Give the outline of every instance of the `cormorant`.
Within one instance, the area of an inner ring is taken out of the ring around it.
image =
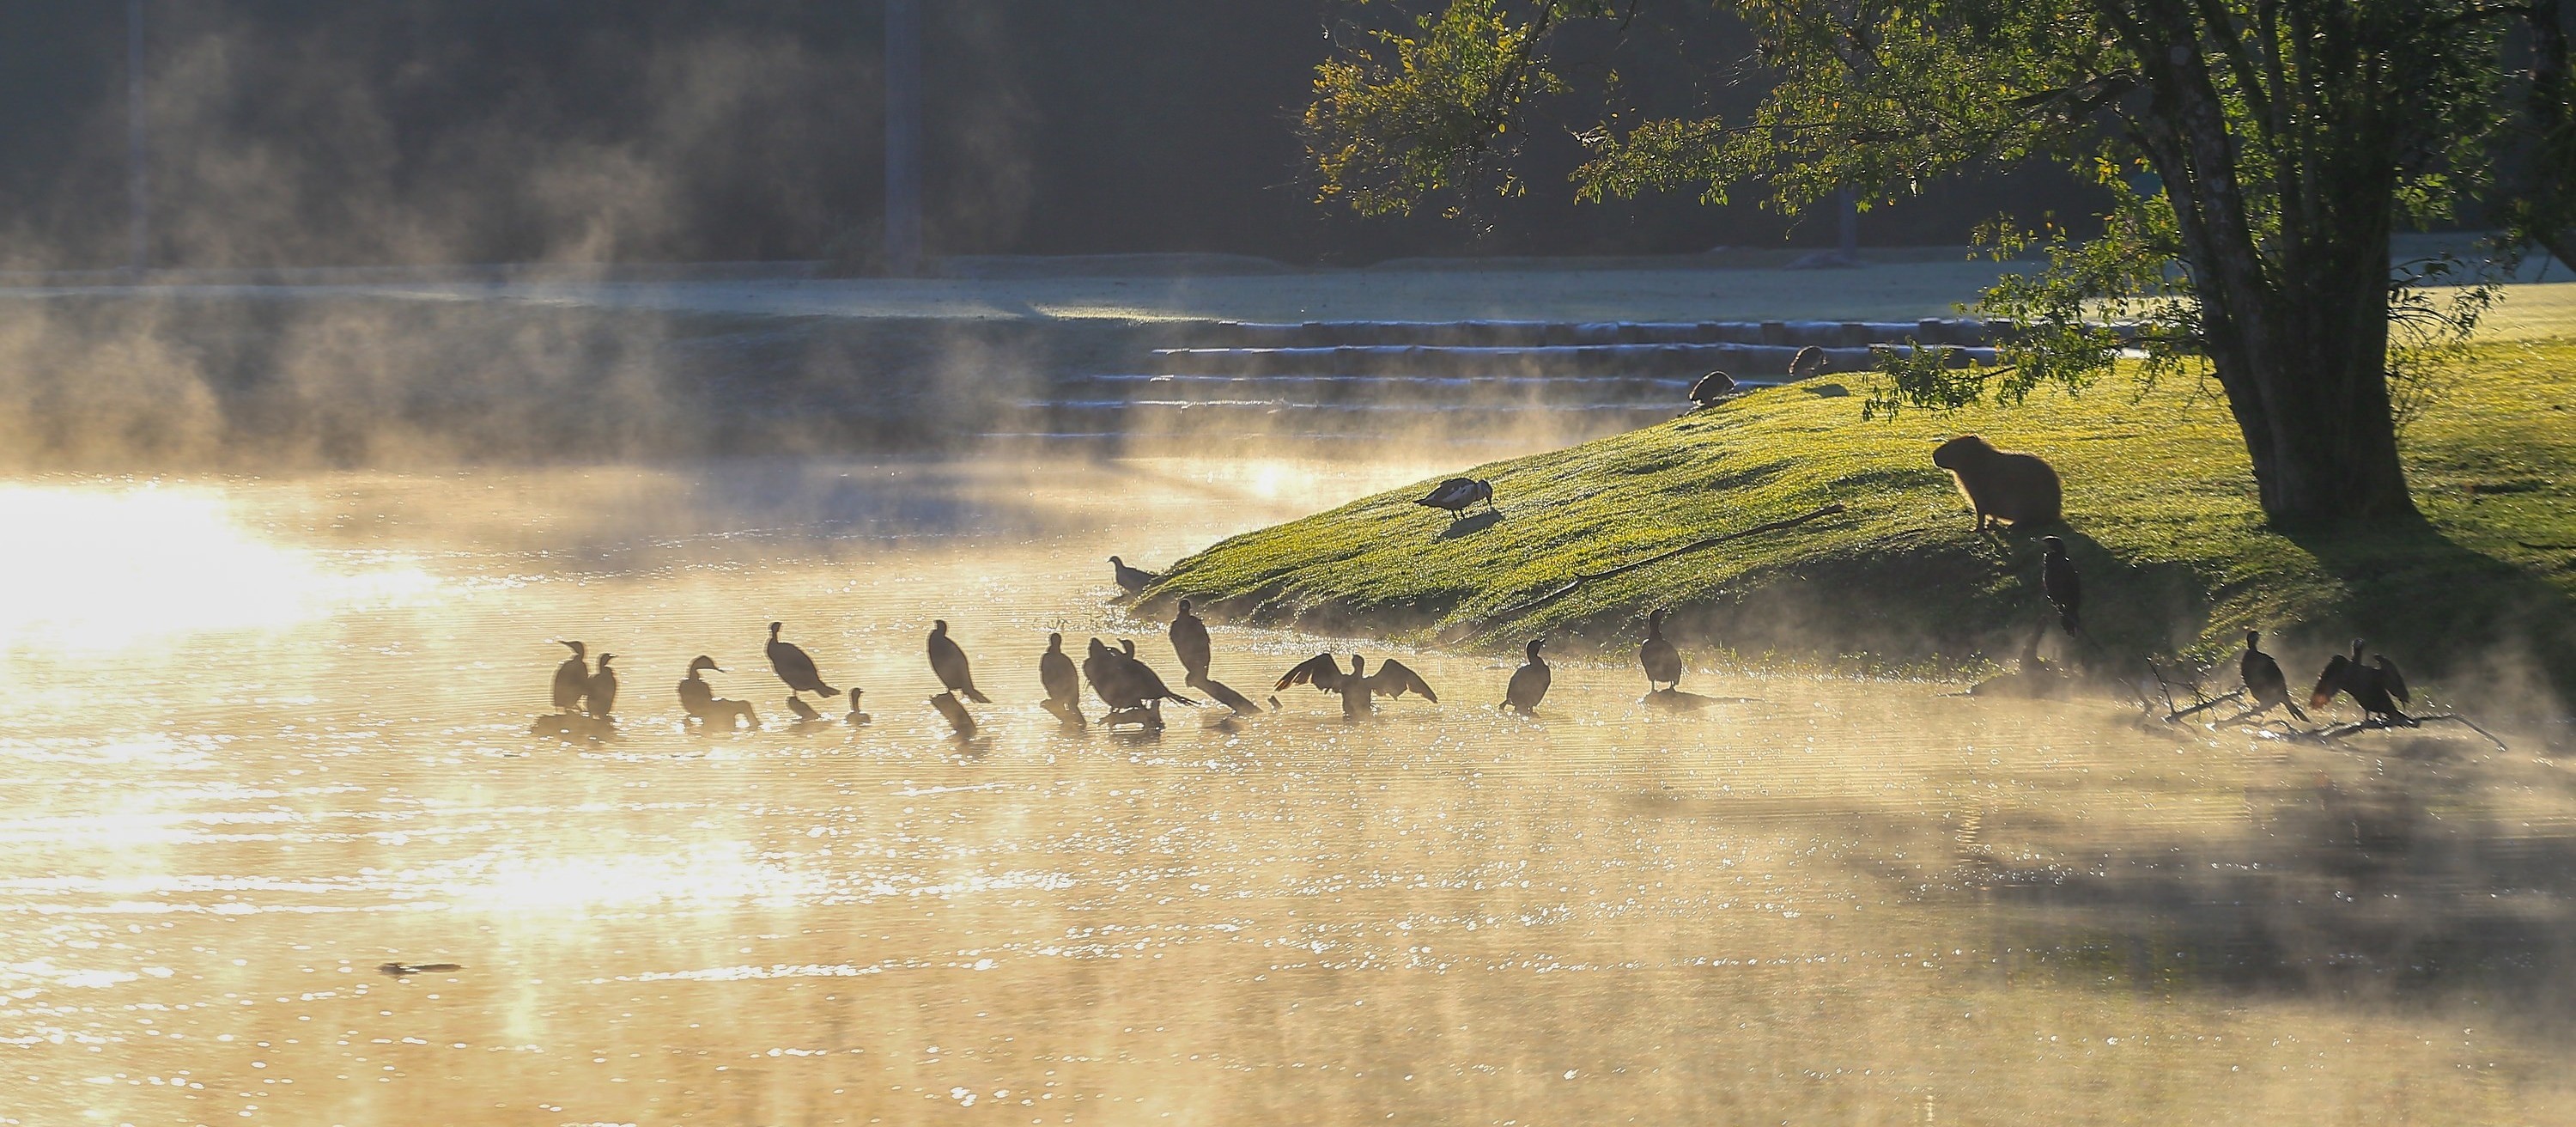
[[[1493,490],[1489,481],[1459,477],[1444,480],[1414,503],[1418,505],[1446,510],[1451,512],[1453,523],[1462,518],[1464,509],[1479,501],[1486,503],[1491,510],[1495,511],[1492,499]]]
[[[795,694],[810,691],[828,697],[838,695],[840,691],[823,682],[814,661],[799,646],[779,640],[782,623],[773,621],[769,626],[769,640],[766,646],[766,654],[777,675],[791,690],[791,700]],[[811,709],[799,705],[800,714],[811,713]]]
[[[1131,593],[1140,591],[1159,578],[1158,574],[1127,566],[1120,557],[1114,555],[1107,558],[1113,565],[1113,576],[1118,586]]]
[[[951,692],[980,704],[990,703],[989,699],[974,687],[968,659],[961,649],[948,635],[948,624],[943,620],[934,620],[934,627],[928,636],[927,651],[930,664],[943,686]]]
[[[1417,693],[1433,703],[1439,701],[1436,693],[1418,674],[1394,659],[1383,660],[1376,675],[1366,673],[1364,657],[1353,655],[1351,672],[1344,673],[1332,653],[1321,653],[1294,667],[1277,682],[1273,690],[1285,690],[1297,684],[1310,684],[1322,691],[1338,693],[1342,696],[1345,717],[1355,718],[1369,714],[1373,709],[1372,698],[1376,695],[1399,697],[1408,691]]]
[[[1062,651],[1063,639],[1061,633],[1049,633],[1048,648],[1039,659],[1041,682],[1048,695],[1048,703],[1058,716],[1066,716],[1068,709],[1075,715],[1079,714],[1080,679],[1072,659]]]
[[[1707,373],[1694,384],[1686,396],[1699,408],[1710,406],[1737,390],[1737,382],[1725,371],[1712,371]]]
[[[605,719],[611,715],[618,691],[618,679],[610,664],[614,658],[614,653],[603,653],[598,661],[597,671],[589,678],[585,695],[587,699],[586,711],[592,718]]]
[[[1211,642],[1204,622],[1192,612],[1192,601],[1185,598],[1179,600],[1177,613],[1170,626],[1169,634],[1172,645],[1185,671],[1185,680],[1194,684],[1208,676],[1211,662]]]
[[[1649,679],[1650,692],[1656,691],[1658,686],[1676,688],[1685,670],[1676,648],[1663,636],[1661,625],[1669,612],[1663,607],[1651,611],[1646,639],[1639,650],[1639,658]]]
[[[2058,613],[2061,625],[2070,636],[2078,634],[2081,597],[2080,579],[2061,538],[2053,535],[2041,538],[2045,552],[2042,569],[2042,587],[2044,595]]]
[[[700,677],[701,670],[723,672],[709,656],[701,655],[694,659],[688,668],[686,676],[677,686],[677,693],[685,714],[691,719],[703,721],[715,713],[715,699],[711,685]]]
[[[1505,705],[1524,714],[1532,712],[1544,698],[1552,683],[1552,672],[1541,656],[1544,638],[1530,640],[1526,647],[1527,663],[1515,671],[1508,683]]]
[[[2411,700],[2401,675],[2384,655],[2376,657],[2373,664],[2363,665],[2364,640],[2355,639],[2350,657],[2339,654],[2331,658],[2312,690],[2309,702],[2311,708],[2325,708],[2337,692],[2346,693],[2370,716],[2383,722],[2413,727],[2416,722],[2399,709],[2396,698]]]
[[[1152,704],[1165,699],[1196,707],[1201,703],[1172,692],[1157,673],[1135,656],[1135,645],[1133,640],[1121,638],[1121,651],[1109,655],[1119,668],[1119,677],[1141,704]]]
[[[553,706],[559,711],[570,712],[579,709],[588,693],[589,674],[584,643],[572,639],[558,642],[570,648],[572,656],[558,666],[553,678],[552,691]]]
[[[2254,712],[2263,712],[2275,707],[2286,707],[2291,716],[2304,724],[2309,718],[2290,697],[2285,676],[2274,657],[2259,650],[2259,632],[2249,630],[2246,634],[2246,648],[2240,662],[2241,679]]]

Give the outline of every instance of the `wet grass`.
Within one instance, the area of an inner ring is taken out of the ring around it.
[[[1557,451],[1456,471],[1492,480],[1504,517],[1465,534],[1450,534],[1447,514],[1411,504],[1428,482],[1227,540],[1172,566],[1144,609],[1189,594],[1220,615],[1262,623],[1496,649],[1545,633],[1560,650],[1632,645],[1650,607],[1675,607],[1671,632],[1707,657],[1881,670],[1964,669],[2013,654],[2047,616],[2037,585],[2038,535],[2065,535],[2087,584],[2085,652],[2107,665],[2158,654],[2211,664],[2229,659],[2247,627],[2273,633],[2294,677],[2358,632],[2414,668],[2499,688],[2510,670],[2535,671],[2567,700],[2576,686],[2576,479],[2576,338],[2491,344],[2474,372],[2407,430],[2406,456],[2425,522],[2318,537],[2285,536],[2264,524],[2241,442],[2214,387],[2186,378],[2147,388],[2115,379],[2080,395],[2041,393],[2022,406],[1863,421],[1860,396],[1825,397],[1797,386],[1761,391],[1670,422]],[[2066,480],[2067,526],[1977,536],[1965,505],[1928,454],[1941,439],[1969,432],[2050,458]],[[1714,547],[1580,586],[1550,603],[1520,606],[1572,580],[1720,533],[1839,504],[1842,514]]]

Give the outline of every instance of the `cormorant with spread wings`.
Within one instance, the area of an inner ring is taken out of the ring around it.
[[[1383,660],[1376,674],[1366,673],[1365,658],[1353,654],[1351,670],[1345,674],[1332,653],[1322,653],[1294,667],[1276,683],[1273,690],[1285,690],[1297,684],[1310,684],[1323,691],[1342,695],[1345,717],[1357,718],[1373,712],[1372,698],[1376,696],[1399,697],[1408,692],[1416,693],[1436,704],[1438,700],[1436,693],[1417,673],[1392,658]]]

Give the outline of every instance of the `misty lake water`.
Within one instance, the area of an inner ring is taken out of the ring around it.
[[[1239,725],[1175,706],[1163,733],[1065,732],[1034,704],[1045,633],[1126,638],[1177,681],[1163,629],[1117,608],[1105,555],[1157,566],[1221,537],[1450,467],[1352,461],[1032,457],[991,460],[763,463],[147,482],[52,477],[0,487],[11,546],[0,566],[0,1123],[1753,1123],[2567,1122],[2576,791],[2560,766],[2438,735],[2331,750],[2155,722],[2111,701],[2035,706],[1957,699],[1954,684],[1693,670],[1684,687],[1728,699],[1695,716],[1646,711],[1631,658],[1565,659],[1536,719],[1494,709],[1515,658],[1400,651],[1443,695],[1354,725],[1311,689]],[[565,636],[620,655],[620,736],[577,743],[529,735]],[[760,647],[772,618],[837,682],[863,686],[874,724],[790,726]],[[995,701],[962,744],[929,707],[923,633],[946,618]],[[1218,625],[1216,676],[1256,696],[1320,640]],[[716,691],[756,705],[764,731],[687,734],[671,687],[696,653],[723,664]],[[388,976],[388,961],[458,968]]]

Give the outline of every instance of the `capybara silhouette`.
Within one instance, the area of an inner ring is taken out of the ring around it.
[[[2016,526],[2044,524],[2062,519],[2062,485],[2058,474],[2045,460],[2033,454],[1999,450],[1976,435],[1966,435],[1946,441],[1933,451],[1933,464],[1950,472],[1977,517],[1977,530],[1983,531],[1999,520]]]

